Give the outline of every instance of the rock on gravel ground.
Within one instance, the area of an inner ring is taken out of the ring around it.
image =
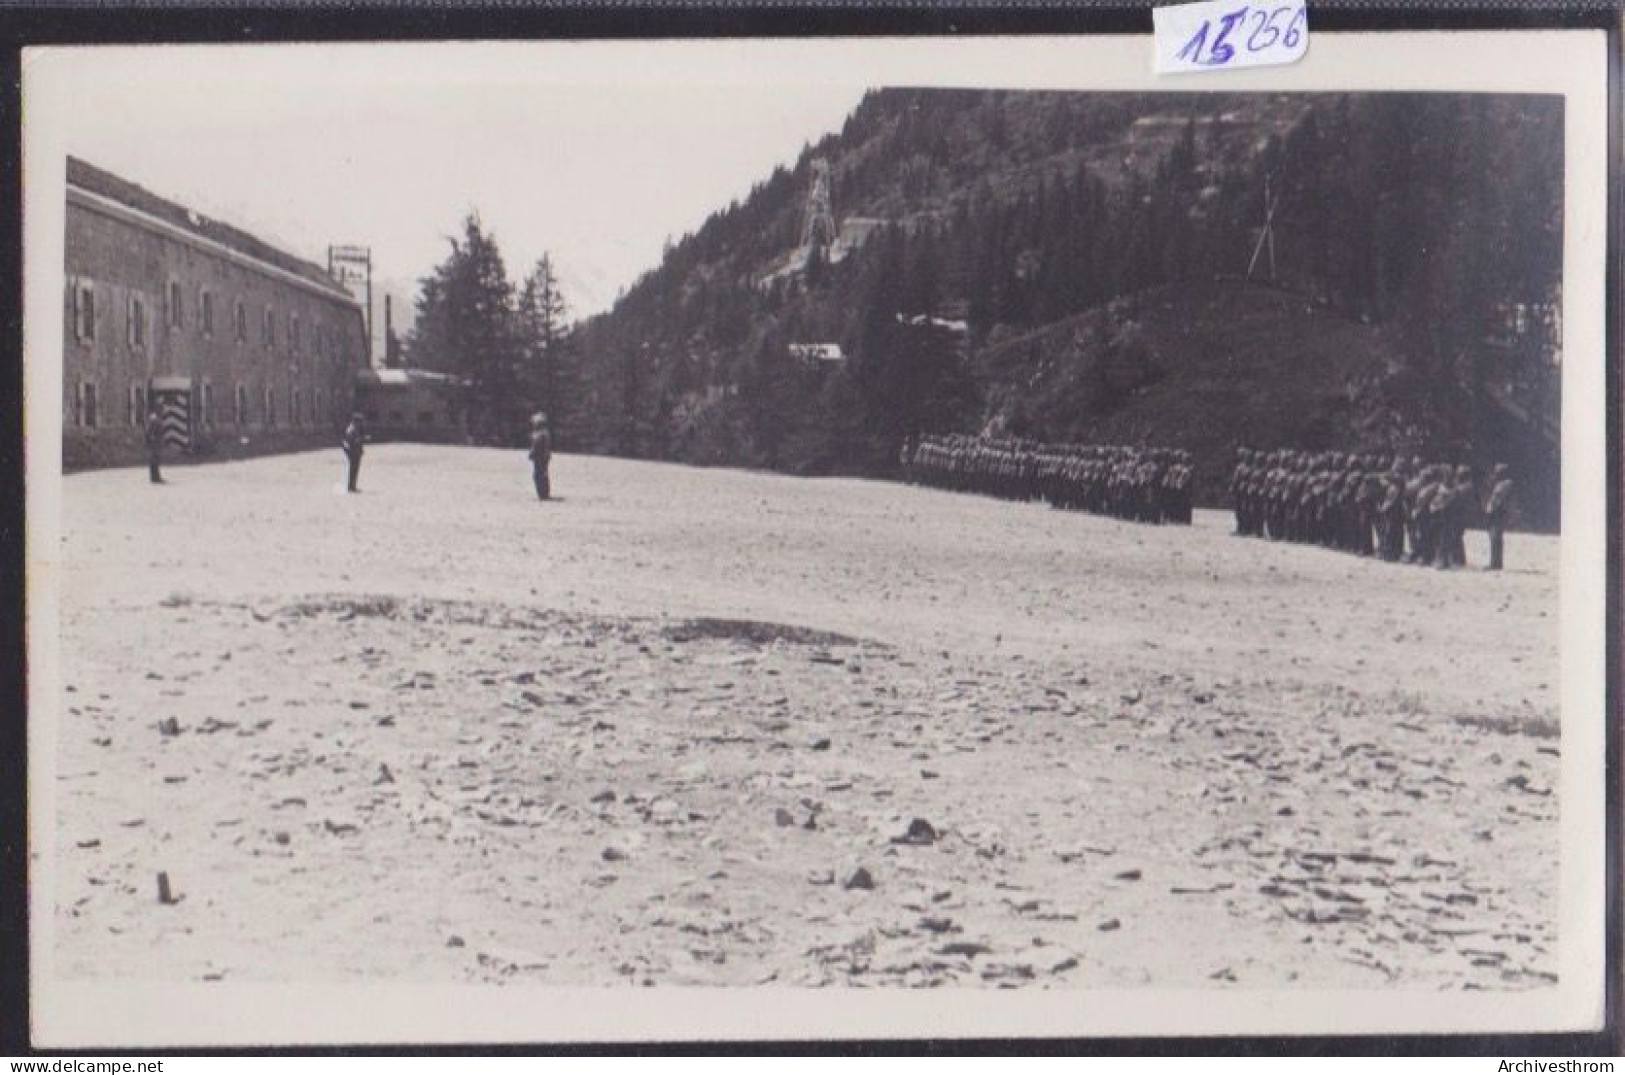
[[[523,453],[382,445],[369,453],[360,497],[342,496],[337,452],[173,470],[171,485],[150,490],[137,470],[72,475],[63,482],[62,707],[57,729],[56,960],[60,975],[160,980],[935,985],[1004,987],[1304,985],[1524,989],[1554,981],[1557,776],[1555,539],[1513,536],[1507,573],[1435,572],[1231,537],[1222,514],[1163,529],[867,481],[817,480],[566,456],[554,464],[560,503],[529,500]]]

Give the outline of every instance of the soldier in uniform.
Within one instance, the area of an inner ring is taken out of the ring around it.
[[[1245,535],[1249,533],[1248,520],[1249,514],[1245,489],[1248,478],[1248,450],[1244,448],[1237,448],[1237,460],[1227,490],[1231,498],[1235,521],[1235,535]]]
[[[1466,567],[1464,536],[1476,500],[1470,467],[1463,465],[1457,468],[1451,488],[1451,497],[1448,504],[1447,521],[1448,539],[1446,553],[1450,566]]]
[[[1040,459],[1032,443],[1024,445],[1019,457],[1018,468],[1019,477],[1018,498],[1029,502],[1040,498]]]
[[[912,483],[914,479],[914,468],[917,449],[912,436],[905,436],[899,449],[898,468],[899,474],[904,480]],[[545,423],[545,414],[539,412],[533,419],[532,441],[534,446],[535,423],[538,418]]]
[[[163,432],[161,420],[156,409],[151,409],[147,415],[143,431],[149,466],[149,483],[164,483],[160,471],[161,453],[163,442]]]
[[[1241,492],[1246,513],[1244,517],[1246,528],[1245,533],[1251,536],[1265,537],[1265,518],[1268,504],[1265,500],[1267,472],[1262,453],[1250,453]]]
[[[1482,506],[1489,543],[1489,558],[1488,570],[1502,570],[1504,535],[1512,509],[1513,482],[1507,475],[1507,465],[1495,464],[1490,479],[1490,491]]]
[[[1432,481],[1429,468],[1424,468],[1419,457],[1413,457],[1406,486],[1406,525],[1408,548],[1407,562],[1424,564],[1430,560],[1431,551],[1427,543],[1424,528],[1428,511],[1427,504],[1432,494]]]
[[[533,483],[539,501],[546,501],[550,499],[550,483],[549,468],[551,456],[551,439],[547,423],[547,418],[544,412],[537,412],[533,417],[528,457],[531,464]]]
[[[1377,514],[1379,539],[1379,551],[1382,559],[1388,562],[1397,562],[1403,557],[1405,549],[1405,530],[1406,520],[1405,485],[1402,473],[1397,468],[1385,478],[1386,487],[1376,510]]]
[[[1176,513],[1176,521],[1181,525],[1189,526],[1192,522],[1194,503],[1194,468],[1193,461],[1189,453],[1183,449],[1178,452],[1174,489]]]
[[[1262,490],[1264,513],[1264,535],[1272,540],[1281,540],[1284,536],[1285,515],[1284,508],[1284,490],[1285,474],[1279,453],[1272,453],[1263,477]]]
[[[358,493],[358,481],[364,449],[365,438],[362,415],[358,412],[353,413],[343,435],[341,446],[348,459],[348,479],[347,492]]]
[[[1369,557],[1375,555],[1377,550],[1373,537],[1378,525],[1377,509],[1383,494],[1382,483],[1377,470],[1375,460],[1366,460],[1366,469],[1359,472],[1357,491],[1355,495],[1355,511],[1353,539],[1354,551],[1363,556]]]
[[[1429,516],[1431,527],[1430,557],[1424,564],[1431,563],[1435,568],[1444,569],[1451,567],[1451,543],[1452,520],[1455,513],[1455,496],[1452,470],[1448,467],[1436,468],[1433,489],[1429,503]]]
[[[1445,465],[1440,473],[1436,472],[1429,503],[1428,527],[1431,533],[1429,548],[1432,563],[1436,568],[1445,569],[1454,566],[1452,541],[1454,520],[1457,514],[1456,505],[1458,499],[1452,471]]]
[[[1296,495],[1297,513],[1294,540],[1300,543],[1313,543],[1318,540],[1322,498],[1325,491],[1325,479],[1315,463],[1306,461],[1300,474]]]

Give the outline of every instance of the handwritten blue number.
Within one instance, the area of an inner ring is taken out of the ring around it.
[[[1250,52],[1255,52],[1272,47],[1281,36],[1281,31],[1274,25],[1281,13],[1291,10],[1286,7],[1279,7],[1267,15],[1262,11],[1255,12],[1259,23],[1248,40],[1247,47]],[[1268,34],[1267,41],[1259,42],[1260,34]]]
[[[1205,19],[1176,55],[1176,59],[1207,66],[1222,66],[1235,56],[1235,47],[1226,40],[1239,24],[1244,24],[1250,11],[1249,7],[1245,6],[1222,16],[1206,58],[1203,53],[1212,24]],[[1261,10],[1252,11],[1258,21],[1246,43],[1247,51],[1255,52],[1270,48],[1279,41],[1290,48],[1295,47],[1301,39],[1298,27],[1304,21],[1305,9],[1299,7],[1284,33],[1276,24],[1281,14],[1290,11],[1291,7],[1279,7],[1267,13]],[[1261,35],[1268,36],[1260,42]]]
[[[1306,20],[1306,7],[1300,7],[1295,14],[1283,36],[1283,43],[1289,48],[1296,48],[1300,42],[1301,36],[1298,30],[1299,25]]]
[[[1220,20],[1218,32],[1214,39],[1210,53],[1209,65],[1216,66],[1226,64],[1234,55],[1234,47],[1226,43],[1226,38],[1238,23],[1245,18],[1248,8],[1244,6],[1223,16]]]
[[[1204,19],[1199,30],[1176,55],[1176,59],[1184,60],[1188,58],[1191,63],[1200,63],[1201,50],[1205,44],[1209,23]]]

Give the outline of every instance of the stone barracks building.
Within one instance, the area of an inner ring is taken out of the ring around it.
[[[335,445],[352,407],[356,372],[368,367],[363,311],[349,293],[320,267],[283,252],[228,224],[202,216],[83,161],[68,158],[67,179],[63,387],[64,469],[135,463],[144,457],[143,428],[149,407],[160,411],[169,453],[200,457],[254,454]]]

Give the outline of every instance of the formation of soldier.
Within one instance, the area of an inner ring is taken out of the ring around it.
[[[1503,534],[1511,513],[1513,487],[1504,464],[1497,464],[1481,490],[1470,468],[1397,455],[1280,449],[1267,452],[1242,448],[1229,486],[1238,534],[1322,545],[1360,555],[1446,568],[1466,566],[1464,532],[1482,525],[1490,535],[1490,570],[1502,567]]]
[[[1061,509],[1086,511],[1133,521],[1189,525],[1192,516],[1194,468],[1189,452],[1174,448],[1047,444],[1021,439],[992,439],[959,434],[927,437],[904,444],[900,461],[906,478],[914,483],[1017,500],[1042,501]]]
[[[1366,556],[1446,568],[1466,566],[1464,530],[1481,525],[1488,534],[1490,571],[1503,568],[1504,534],[1513,510],[1513,484],[1504,464],[1495,464],[1481,490],[1470,467],[1377,453],[1240,448],[1229,486],[1238,534],[1320,545]],[[1189,452],[1175,448],[1057,444],[953,434],[904,442],[899,462],[909,482],[1015,500],[1041,501],[1064,510],[1079,510],[1140,522],[1189,525],[1192,521],[1194,468]],[[550,500],[551,438],[544,413],[532,415],[529,456],[537,498]],[[361,414],[355,413],[340,442],[348,461],[348,492],[356,493],[366,438]],[[144,428],[151,482],[160,482],[161,421],[155,411],[149,414]]]

